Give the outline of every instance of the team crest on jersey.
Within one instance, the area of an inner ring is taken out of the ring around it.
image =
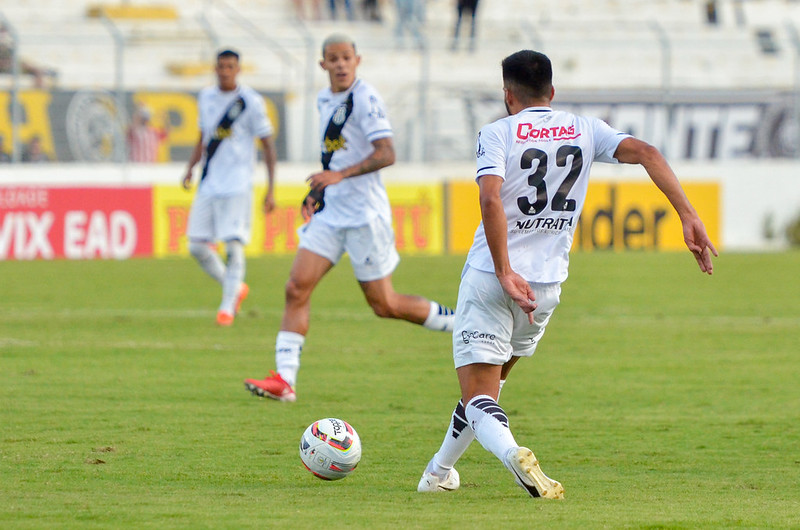
[[[345,105],[340,105],[335,111],[332,118],[332,122],[336,125],[339,126],[343,124],[346,118],[347,110]]]
[[[377,118],[381,119],[385,118],[385,114],[380,106],[376,97],[374,96],[369,96],[370,105],[370,109],[369,116],[373,118]]]
[[[228,115],[231,120],[235,120],[241,113],[243,109],[243,100],[238,100],[231,108],[228,112]]]

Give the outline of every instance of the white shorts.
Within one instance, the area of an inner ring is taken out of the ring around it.
[[[362,282],[377,280],[389,276],[394,270],[399,262],[399,256],[395,247],[394,235],[391,223],[379,217],[367,225],[350,228],[337,228],[313,218],[299,229],[299,248],[303,248],[323,257],[336,264],[346,251],[349,255],[356,279]]]
[[[250,241],[252,217],[252,204],[251,193],[220,197],[197,194],[192,204],[188,222],[187,235],[190,240],[211,242],[220,241],[239,240],[245,245]]]
[[[534,325],[529,323],[528,316],[508,295],[502,288],[494,273],[483,272],[467,266],[462,276],[456,308],[453,338],[453,352],[455,367],[478,363],[501,365],[510,360],[512,356],[524,357],[533,355],[553,312],[560,302],[561,283],[530,283],[534,293],[537,307],[534,313]]]

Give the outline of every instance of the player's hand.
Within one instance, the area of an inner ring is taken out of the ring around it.
[[[186,190],[191,190],[192,175],[193,177],[192,172],[190,168],[182,179],[182,187]]]
[[[343,174],[339,171],[325,170],[314,174],[307,178],[307,180],[312,190],[321,191],[326,187],[337,183],[343,180],[344,178]]]
[[[264,213],[267,214],[271,213],[275,209],[276,205],[276,201],[275,200],[273,191],[269,190],[265,195],[264,199],[263,204]]]
[[[535,303],[535,296],[529,284],[525,279],[515,272],[511,272],[503,275],[498,275],[498,279],[502,287],[509,295],[512,299],[528,316],[529,323],[533,325],[534,317],[533,313],[537,306]]]
[[[684,240],[687,246],[694,256],[701,271],[710,275],[713,273],[713,265],[711,259],[711,254],[717,258],[718,253],[708,236],[701,220],[696,216],[681,220],[683,228]]]
[[[320,211],[324,208],[324,191],[316,191],[311,189],[303,201],[301,207],[301,211],[304,221],[306,222],[316,213]]]

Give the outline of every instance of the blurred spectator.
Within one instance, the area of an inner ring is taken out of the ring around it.
[[[135,109],[132,116],[132,122],[127,133],[128,152],[130,161],[140,163],[152,163],[157,162],[158,156],[158,151],[161,144],[166,138],[168,133],[167,129],[163,127],[155,127],[151,122],[151,113],[149,109],[142,105],[138,105]]]
[[[746,25],[746,17],[743,2],[744,4],[744,0],[733,0],[733,4],[735,17],[737,26],[741,28]]]
[[[0,73],[13,73],[13,54],[15,44],[11,34],[5,26],[0,23]],[[54,70],[42,68],[18,57],[19,69],[20,73],[33,76],[36,88],[42,88],[44,85],[44,78],[49,77],[55,80],[57,74]]]
[[[302,20],[309,18],[306,12],[306,0],[293,0],[296,18]],[[311,17],[315,20],[321,20],[320,0],[309,0],[312,12]]]
[[[469,51],[475,51],[476,43],[476,14],[479,0],[456,0],[457,16],[454,31],[452,50],[457,51],[458,47],[461,22],[465,12],[471,13],[471,25],[469,45]]]
[[[355,17],[354,16],[351,0],[329,0],[329,5],[330,15],[331,19],[336,20],[337,18],[337,5],[340,1],[344,3],[344,8],[347,20],[353,21]]]
[[[41,139],[38,135],[34,135],[31,139],[23,153],[22,158],[22,162],[33,163],[38,163],[49,162],[50,160],[49,156],[42,149]]]
[[[378,0],[363,0],[362,8],[364,15],[365,20],[378,23],[382,22],[382,17],[380,12],[380,8]]]
[[[396,45],[398,49],[404,48],[404,36],[407,31],[412,36],[418,49],[422,50],[425,46],[425,41],[421,31],[424,24],[425,13],[424,6],[424,0],[395,0],[396,7],[397,11],[395,31]]]
[[[0,163],[6,163],[11,162],[11,157],[5,150],[4,142],[4,138],[1,134],[0,137]]]
[[[718,15],[717,4],[716,0],[709,0],[705,2],[706,21],[710,25],[718,25]]]

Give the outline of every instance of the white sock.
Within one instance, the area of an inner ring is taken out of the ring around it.
[[[467,419],[474,432],[476,438],[484,448],[492,453],[503,463],[508,450],[518,446],[509,428],[507,415],[494,399],[487,395],[479,395],[470,400],[465,409]]]
[[[203,270],[217,282],[222,283],[225,273],[225,266],[217,252],[212,247],[208,242],[190,241],[189,246],[189,250],[191,254],[197,261]]]
[[[223,280],[222,299],[219,310],[234,314],[236,302],[245,274],[245,263],[244,246],[240,241],[236,240],[226,242],[227,258],[227,265]]]
[[[449,427],[439,450],[433,457],[430,462],[426,471],[433,473],[441,478],[444,478],[467,449],[475,437],[473,430],[469,425],[464,410],[463,403],[460,399],[451,416]]]
[[[300,357],[305,338],[302,334],[286,331],[279,331],[276,340],[276,363],[277,371],[282,378],[290,385],[294,387],[296,382],[297,374],[300,364]]]
[[[442,478],[446,477],[449,471],[461,457],[475,438],[475,434],[467,421],[462,399],[459,401],[453,412],[448,430],[439,450],[434,456],[428,466],[425,472],[430,472]],[[506,380],[500,380],[500,392],[501,390]]]
[[[453,310],[434,301],[430,302],[431,308],[429,314],[423,325],[425,328],[438,331],[452,332],[454,323],[454,314]]]

